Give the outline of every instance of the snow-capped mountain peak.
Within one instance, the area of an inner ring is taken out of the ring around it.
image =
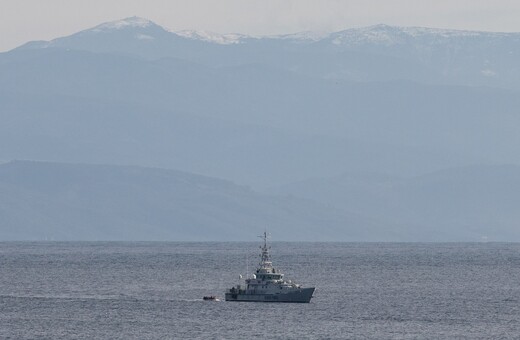
[[[117,29],[122,29],[131,27],[138,28],[144,28],[152,26],[156,24],[149,20],[141,17],[134,16],[120,20],[104,23],[97,26],[91,30],[97,32],[106,30]]]

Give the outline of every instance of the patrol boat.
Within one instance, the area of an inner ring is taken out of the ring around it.
[[[255,274],[250,278],[245,278],[245,288],[238,284],[225,292],[225,301],[254,302],[264,302],[309,303],[313,295],[315,287],[303,288],[298,284],[283,279],[284,275],[278,270],[273,267],[267,243],[267,231],[263,235],[263,246],[261,246],[261,260]]]

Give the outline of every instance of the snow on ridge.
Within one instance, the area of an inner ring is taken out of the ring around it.
[[[392,45],[402,43],[410,39],[415,39],[436,37],[445,39],[479,37],[496,37],[512,35],[517,33],[508,33],[490,32],[463,30],[418,27],[408,27],[392,26],[382,24],[366,27],[349,29],[331,34],[332,43],[338,45],[345,43],[353,44],[366,43],[376,43],[388,45]]]
[[[309,41],[313,42],[323,40],[321,39],[327,38],[330,34],[330,33],[311,31],[305,31],[296,33],[280,35],[267,36],[266,38],[276,39],[289,40]]]
[[[486,32],[482,31],[461,30],[451,29],[432,28],[418,27],[397,27],[400,31],[412,37],[430,36],[434,35],[446,38],[469,37],[483,37],[481,36],[495,37],[513,35],[517,33]]]
[[[492,37],[494,38],[503,36],[518,35],[518,33],[506,33],[462,30],[419,27],[409,27],[393,26],[381,24],[371,26],[358,28],[353,28],[342,31],[329,33],[324,32],[306,31],[289,34],[258,36],[239,34],[222,34],[206,31],[189,30],[177,31],[169,31],[185,38],[209,42],[224,45],[238,44],[242,43],[247,39],[275,39],[292,41],[297,42],[315,42],[330,39],[332,43],[338,45],[345,44],[359,44],[370,43],[387,45],[388,46],[408,42],[412,39],[431,38],[443,39],[481,37]]]
[[[243,39],[251,38],[253,37],[245,35],[232,33],[226,34],[221,34],[207,31],[187,30],[183,30],[181,31],[171,31],[174,33],[185,38],[204,41],[224,45],[237,44],[241,43]]]
[[[145,28],[154,25],[153,21],[143,18],[134,16],[134,17],[127,18],[120,20],[104,23],[99,25],[95,27],[92,31],[96,32],[100,32],[104,30],[111,29],[117,29],[117,30],[129,27],[134,27]]]
[[[277,39],[282,40],[309,41],[313,42],[321,40],[329,36],[330,33],[307,31],[289,34],[277,35],[255,36],[235,33],[221,34],[207,31],[187,30],[180,31],[171,31],[171,32],[188,39],[199,40],[223,45],[238,44],[242,43],[245,39]]]

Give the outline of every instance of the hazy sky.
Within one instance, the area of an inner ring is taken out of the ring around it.
[[[0,0],[0,51],[8,50],[31,40],[46,40],[70,34],[96,25],[102,22],[110,21],[136,15],[147,18],[165,27],[175,30],[194,29],[225,33],[232,32],[259,35],[290,33],[309,30],[314,31],[336,31],[353,27],[367,26],[381,23],[393,25],[434,27],[492,31],[520,31],[520,0],[332,0],[131,0]]]

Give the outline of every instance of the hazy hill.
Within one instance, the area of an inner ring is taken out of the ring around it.
[[[0,213],[2,217],[0,240],[252,240],[259,230],[269,228],[279,240],[351,241],[517,241],[520,237],[518,203],[520,199],[520,169],[516,166],[478,166],[450,169],[414,178],[395,178],[377,174],[349,175],[326,179],[316,179],[279,187],[274,194],[262,194],[244,186],[238,186],[228,181],[172,170],[139,167],[16,161],[0,165]]]
[[[17,161],[0,165],[0,214],[2,218],[0,229],[0,240],[167,240],[171,241],[202,240],[253,240],[260,230],[268,229],[276,235],[277,240],[397,240],[402,237],[370,219],[347,213],[302,199],[261,194],[243,186],[239,186],[227,181],[171,170],[136,167],[50,163],[44,162]]]
[[[520,166],[475,166],[448,169],[421,176],[408,178],[398,178],[375,174],[346,174],[337,177],[307,180],[283,186],[272,191],[281,194],[289,194],[300,197],[305,197],[341,209],[345,209],[360,214],[367,214],[378,219],[383,219],[389,223],[405,225],[421,231],[432,240],[467,240],[520,241],[520,230],[518,222],[520,218],[519,204],[520,200]]]

